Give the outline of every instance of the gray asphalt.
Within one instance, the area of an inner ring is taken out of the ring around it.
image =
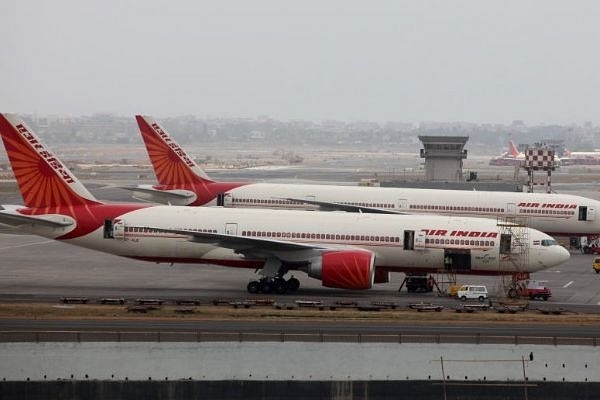
[[[141,319],[134,318],[130,319],[67,320],[47,319],[0,319],[0,331],[45,332],[54,331],[107,332],[186,332],[231,333],[243,332],[248,333],[275,334],[279,333],[292,334],[405,335],[419,335],[476,336],[529,337],[600,338],[600,326],[587,325],[545,324],[514,324],[509,323],[487,324],[477,324],[461,321],[440,324],[432,322],[421,323],[397,321],[380,321],[324,320],[320,318],[313,320],[288,320],[284,319],[270,320],[227,320],[223,321],[209,320],[179,320]]]

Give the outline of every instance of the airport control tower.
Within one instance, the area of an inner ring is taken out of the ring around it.
[[[469,136],[419,136],[424,148],[420,150],[420,157],[425,159],[425,163],[426,181],[463,182],[463,159],[467,159],[467,152],[464,148]]]

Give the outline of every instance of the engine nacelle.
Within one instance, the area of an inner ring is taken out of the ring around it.
[[[369,251],[359,250],[341,250],[323,253],[320,257],[313,259],[308,269],[308,276],[322,280],[322,286],[335,288],[360,290],[361,289],[369,289],[373,286],[375,271],[374,265],[375,255]]]

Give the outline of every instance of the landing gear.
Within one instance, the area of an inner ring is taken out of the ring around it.
[[[287,280],[281,277],[270,278],[264,277],[257,281],[252,281],[248,283],[247,287],[247,291],[252,294],[261,293],[268,294],[273,292],[277,294],[284,294],[288,292],[294,292],[298,290],[300,286],[300,281],[293,277]]]
[[[257,271],[261,277],[259,280],[252,281],[248,284],[247,289],[249,293],[263,293],[268,294],[273,292],[277,294],[284,294],[288,292],[293,292],[297,291],[300,285],[300,281],[292,276],[287,281],[284,277],[290,269],[290,264],[283,263],[281,259],[275,257],[267,258],[263,267],[260,271]],[[297,267],[300,265],[296,264],[294,265]]]
[[[272,281],[271,281],[268,279],[262,279],[260,282],[260,292],[267,294],[271,293],[273,288]]]
[[[247,287],[247,291],[250,293],[254,294],[259,293],[260,289],[260,283],[257,281],[252,281],[248,283]]]
[[[273,281],[273,291],[278,294],[283,294],[287,292],[287,286],[286,281],[282,278],[275,278]]]
[[[295,292],[299,289],[300,285],[300,281],[292,276],[286,283],[288,292]]]

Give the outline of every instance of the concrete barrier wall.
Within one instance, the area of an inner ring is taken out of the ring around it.
[[[525,385],[512,384],[507,382],[483,382],[466,385],[462,382],[421,381],[313,381],[309,382],[291,381],[149,381],[145,381],[64,381],[42,382],[0,382],[0,398],[4,400],[29,400],[48,399],[77,400],[81,399],[92,400],[118,399],[127,400],[179,400],[186,399],[221,400],[273,400],[294,398],[312,400],[322,399],[347,400],[417,399],[422,400],[458,399],[465,400],[510,400],[517,399],[540,400],[557,400],[562,399],[579,400],[600,400],[600,383],[544,382],[530,382]]]
[[[0,380],[10,381],[102,380],[157,381],[191,379],[195,381],[403,381],[451,380],[464,382],[497,381],[521,382],[525,380],[543,382],[600,382],[600,354],[595,347],[524,344],[397,343],[330,343],[308,342],[60,342],[41,342],[37,343],[0,343]]]

